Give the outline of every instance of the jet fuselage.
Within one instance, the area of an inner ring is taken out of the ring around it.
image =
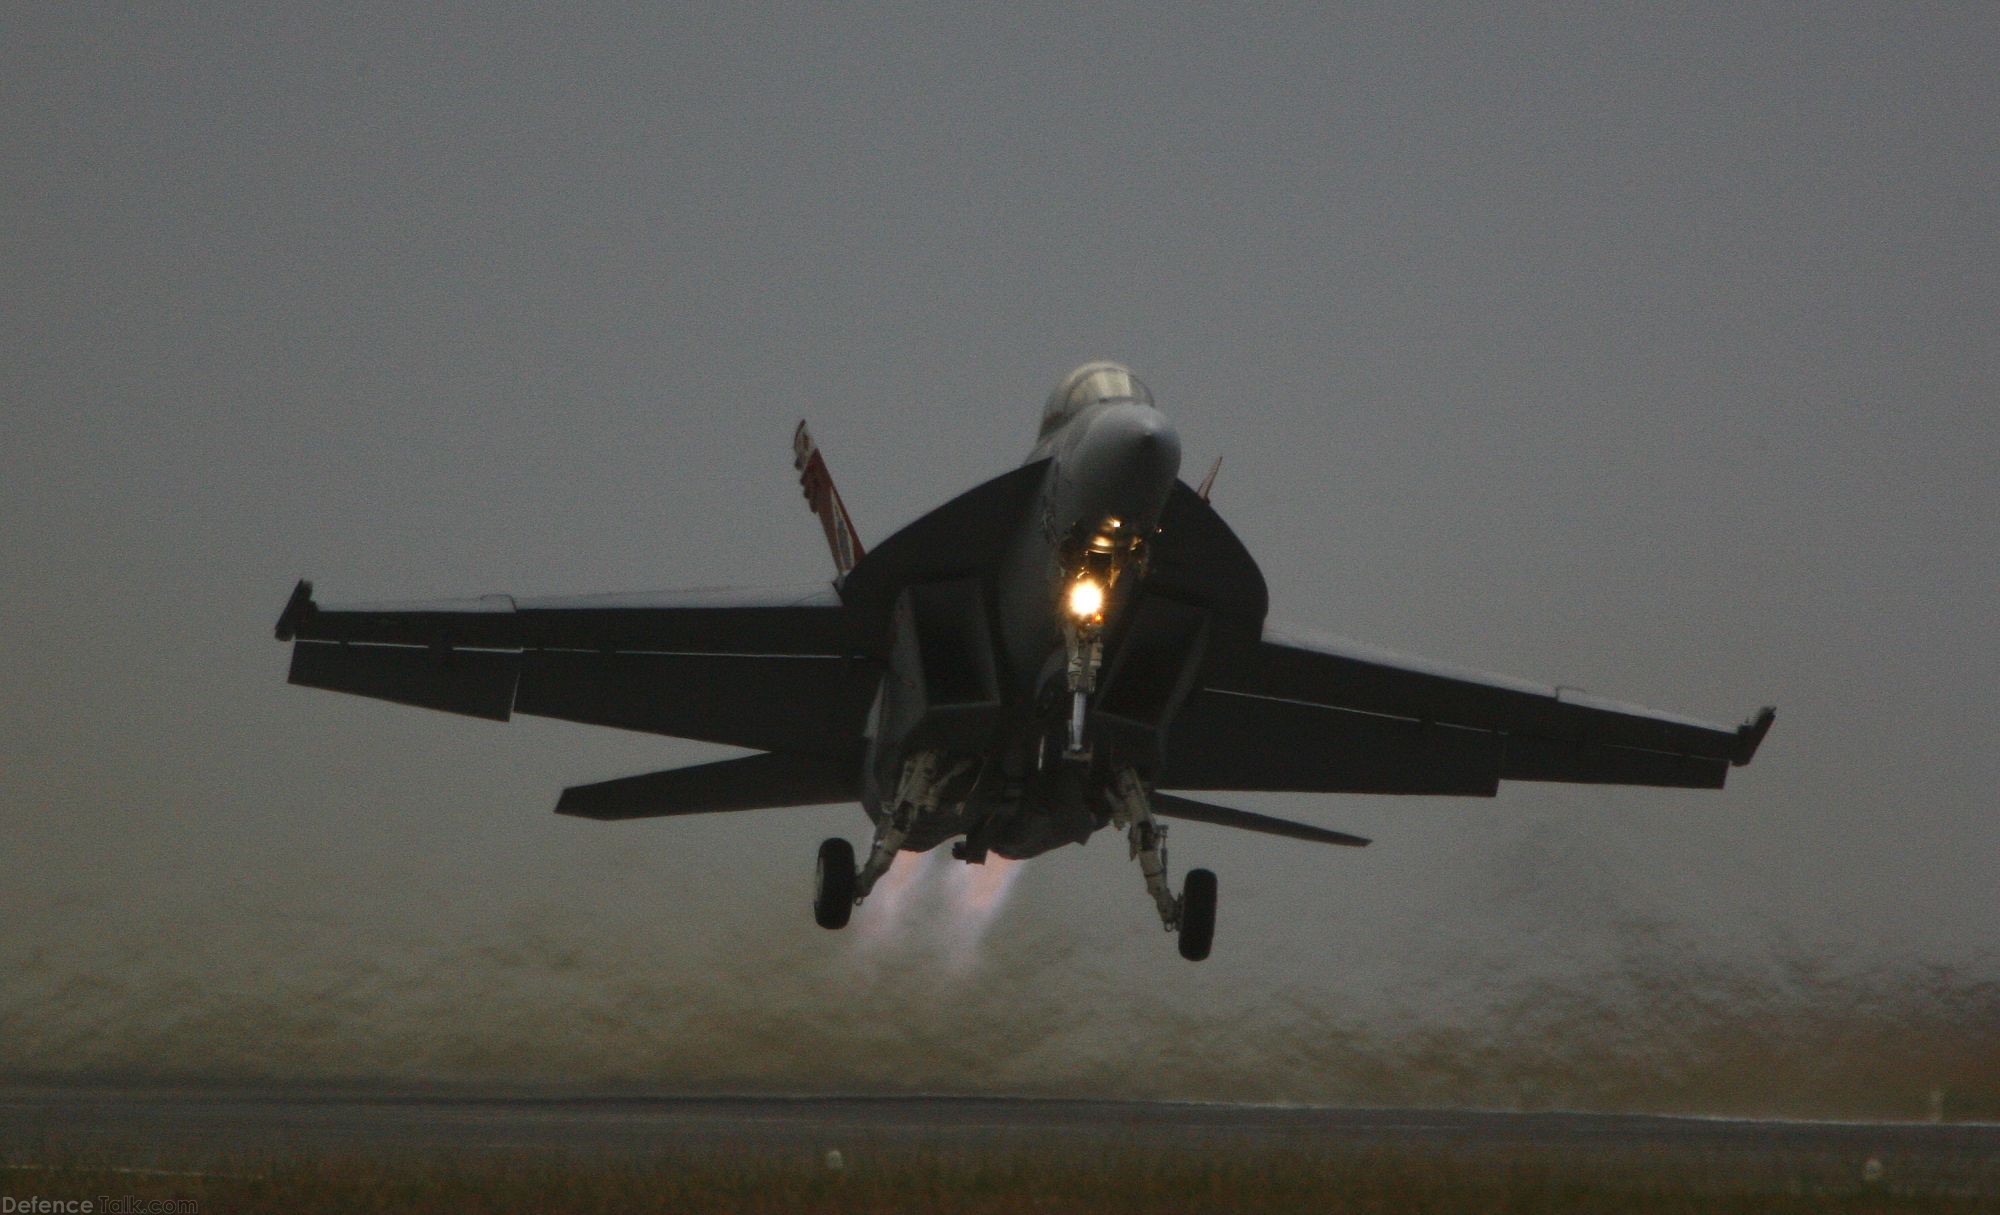
[[[980,636],[979,607],[989,603],[994,616],[993,690],[998,702],[980,730],[957,734],[939,762],[961,768],[941,806],[914,824],[902,848],[921,852],[962,833],[968,837],[962,851],[976,858],[988,849],[1019,858],[1082,839],[1108,821],[1103,765],[1090,744],[1090,698],[1078,686],[1093,687],[1107,623],[1118,619],[1144,578],[1148,547],[1179,474],[1180,437],[1129,370],[1100,362],[1076,370],[1052,394],[1029,463],[1044,462],[1045,471],[990,582],[897,617],[912,636],[904,651],[917,654],[924,635]],[[916,674],[892,660],[877,707],[863,804],[878,819],[893,806],[897,782],[915,752],[938,748],[937,734],[922,727],[879,729],[906,719],[900,703],[932,671]],[[954,665],[982,665],[958,649],[939,648],[936,657]],[[1074,597],[1080,582],[1102,605],[1089,613]]]

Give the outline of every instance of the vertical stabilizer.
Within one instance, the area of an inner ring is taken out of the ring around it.
[[[1196,491],[1197,495],[1202,501],[1207,502],[1210,498],[1213,486],[1222,463],[1222,459],[1219,455]]]
[[[832,480],[823,457],[802,420],[796,429],[793,440],[795,470],[799,472],[803,494],[822,523],[839,578],[844,578],[863,555],[863,548],[855,534],[851,519]]]

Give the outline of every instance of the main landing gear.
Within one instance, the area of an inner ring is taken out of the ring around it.
[[[856,871],[854,850],[848,840],[830,837],[821,844],[818,856],[813,906],[815,921],[823,928],[838,929],[847,925],[855,904]]]
[[[1179,950],[1184,958],[1194,961],[1206,959],[1211,952],[1217,905],[1217,878],[1213,872],[1205,869],[1195,869],[1188,873],[1183,886],[1181,919],[1178,931]]]
[[[1154,898],[1164,929],[1177,933],[1180,953],[1185,959],[1197,961],[1207,958],[1211,952],[1217,904],[1217,880],[1213,872],[1201,868],[1188,873],[1181,896],[1173,895],[1167,877],[1166,827],[1154,819],[1145,788],[1132,767],[1119,768],[1110,789],[1112,824],[1127,831],[1132,857],[1138,860],[1148,893]]]
[[[946,768],[939,753],[928,750],[911,757],[905,767],[895,804],[878,819],[868,861],[857,869],[855,849],[844,838],[827,839],[819,848],[814,899],[814,920],[825,929],[846,927],[855,908],[888,869],[918,819],[936,810],[943,786],[964,773],[966,762]],[[1167,873],[1166,827],[1154,818],[1146,788],[1132,767],[1119,767],[1109,790],[1112,824],[1127,832],[1132,857],[1137,860],[1147,891],[1154,901],[1164,929],[1176,933],[1181,956],[1197,962],[1210,956],[1216,917],[1218,884],[1214,873],[1203,868],[1189,871],[1179,896],[1172,892]]]
[[[853,847],[844,839],[834,838],[823,841],[819,852],[814,903],[815,920],[822,928],[837,929],[847,925],[854,907],[864,900],[889,868],[915,823],[938,809],[945,786],[970,770],[971,760],[962,760],[947,768],[941,751],[927,750],[912,755],[905,763],[896,798],[877,821],[868,859],[857,871]]]

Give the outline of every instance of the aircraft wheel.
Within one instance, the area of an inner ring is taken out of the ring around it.
[[[820,927],[838,930],[847,924],[853,910],[856,881],[856,867],[854,851],[850,843],[842,838],[829,838],[821,844],[818,855],[814,901],[814,918]]]
[[[1213,871],[1197,869],[1188,873],[1183,887],[1181,921],[1177,940],[1181,955],[1188,960],[1198,961],[1208,957],[1211,950],[1217,903],[1217,879]]]

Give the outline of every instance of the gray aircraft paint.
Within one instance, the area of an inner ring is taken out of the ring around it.
[[[857,558],[846,508],[801,424],[793,463],[830,544],[837,598],[670,593],[519,602],[508,594],[425,603],[319,605],[311,582],[299,581],[274,626],[278,641],[295,644],[289,682],[497,721],[521,714],[754,748],[768,754],[565,788],[557,812],[615,821],[860,801],[874,827],[862,865],[844,836],[822,841],[815,870],[814,918],[838,930],[904,853],[925,853],[952,838],[955,860],[1028,859],[1113,826],[1126,833],[1150,899],[1190,960],[1209,956],[1217,877],[1197,868],[1175,894],[1158,814],[1294,838],[1365,846],[1365,839],[1180,797],[1151,798],[1154,788],[1494,796],[1502,780],[1721,789],[1730,768],[1748,766],[1774,721],[1770,707],[1735,729],[1586,694],[1400,656],[1340,639],[1287,636],[1266,628],[1268,596],[1256,562],[1200,493],[1178,482],[1179,438],[1129,368],[1100,361],[1071,372],[1052,392],[1030,461],[950,499]]]

